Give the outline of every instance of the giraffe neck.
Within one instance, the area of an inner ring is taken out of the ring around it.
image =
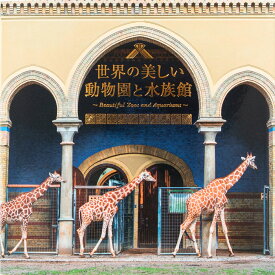
[[[33,191],[29,192],[30,198],[31,196],[31,200],[32,204],[34,202],[42,196],[43,196],[46,191],[47,191],[49,187],[53,182],[51,178],[49,176],[45,181],[41,183],[39,187],[35,188]]]
[[[246,160],[238,166],[235,170],[226,177],[224,178],[225,182],[226,188],[227,191],[235,185],[235,183],[237,183],[244,173],[248,167],[248,164]]]
[[[125,185],[113,191],[111,191],[113,195],[117,196],[116,197],[116,201],[118,202],[120,201],[129,195],[136,187],[136,186],[142,182],[142,178],[141,180],[138,176],[136,179],[135,177],[132,181]]]

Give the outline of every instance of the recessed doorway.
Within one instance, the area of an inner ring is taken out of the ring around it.
[[[157,180],[155,183],[142,183],[139,188],[139,215],[138,220],[139,224],[138,233],[139,231],[138,240],[138,244],[139,248],[157,248],[157,229],[158,219],[157,221],[158,213],[158,187],[183,187],[183,181],[181,176],[177,170],[171,166],[166,164],[158,164],[150,167],[148,169]]]

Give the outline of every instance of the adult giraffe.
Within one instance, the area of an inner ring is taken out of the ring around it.
[[[196,252],[200,258],[201,255],[197,245],[195,237],[195,233],[196,219],[202,214],[209,214],[214,213],[213,219],[210,228],[208,247],[207,251],[209,259],[212,257],[211,252],[211,245],[216,222],[220,215],[223,230],[226,240],[228,248],[230,253],[229,256],[234,256],[229,240],[227,232],[227,227],[225,222],[224,213],[225,206],[227,202],[226,194],[229,189],[239,180],[249,166],[253,169],[258,169],[254,162],[256,157],[251,154],[247,154],[246,158],[242,157],[243,162],[230,174],[223,178],[219,178],[215,179],[209,183],[206,187],[198,191],[191,195],[186,202],[187,208],[187,216],[184,222],[180,226],[180,232],[179,236],[173,255],[175,257],[179,247],[183,234],[188,228],[190,229]]]
[[[127,184],[121,187],[94,198],[80,207],[79,212],[80,227],[77,231],[79,236],[80,242],[80,257],[84,257],[83,253],[84,253],[83,239],[85,231],[87,227],[91,222],[96,221],[103,221],[102,231],[101,236],[94,249],[90,253],[90,257],[95,253],[101,242],[106,236],[106,230],[108,226],[108,234],[110,246],[110,251],[113,257],[115,257],[115,253],[113,248],[112,239],[112,227],[113,219],[118,210],[117,204],[126,197],[135,189],[137,185],[144,181],[154,182],[156,181],[152,176],[150,172],[145,170],[144,172],[140,173],[140,175]]]
[[[40,184],[40,186],[29,192],[21,194],[14,199],[10,201],[0,204],[0,232],[1,252],[1,256],[4,257],[4,249],[2,240],[1,235],[3,231],[6,224],[11,224],[17,222],[21,222],[21,228],[22,236],[20,240],[12,250],[8,252],[8,256],[9,255],[16,251],[20,244],[24,241],[24,253],[27,259],[30,258],[27,252],[27,228],[30,217],[32,213],[32,207],[33,203],[43,196],[52,183],[57,182],[61,183],[65,182],[61,176],[58,173],[54,172],[54,174],[49,173],[49,177],[45,181]]]

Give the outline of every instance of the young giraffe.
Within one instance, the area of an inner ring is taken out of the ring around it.
[[[0,204],[0,233],[1,251],[1,256],[4,257],[4,249],[2,241],[1,234],[3,231],[6,224],[11,224],[17,222],[21,222],[21,228],[22,236],[20,240],[17,244],[12,250],[8,252],[8,256],[9,255],[16,251],[20,244],[24,241],[24,253],[27,259],[30,258],[27,252],[27,228],[30,217],[32,213],[32,204],[44,194],[52,183],[57,182],[61,183],[66,182],[62,178],[58,173],[54,172],[54,174],[49,173],[49,177],[45,181],[40,184],[40,186],[29,192],[21,194],[14,199],[10,201]]]
[[[90,257],[95,253],[101,242],[105,238],[107,226],[108,228],[108,234],[110,247],[110,251],[113,257],[115,257],[115,253],[113,248],[112,239],[112,227],[113,219],[118,210],[117,204],[126,197],[135,189],[137,185],[144,181],[153,182],[157,181],[152,177],[151,172],[145,171],[135,178],[129,183],[123,186],[112,191],[106,193],[91,200],[83,205],[79,209],[79,213],[80,227],[77,231],[79,236],[80,242],[80,257],[84,257],[83,253],[84,253],[83,239],[85,231],[87,227],[91,222],[96,221],[103,221],[102,231],[101,236],[94,249],[90,253]]]
[[[214,216],[211,224],[209,238],[207,253],[209,258],[212,258],[211,251],[211,247],[212,239],[217,219],[220,215],[223,230],[226,240],[228,248],[230,253],[229,256],[235,256],[230,245],[227,232],[227,227],[225,222],[224,213],[224,209],[227,202],[226,194],[229,189],[239,180],[249,166],[253,169],[258,169],[254,162],[256,157],[251,154],[247,154],[246,158],[242,157],[243,162],[230,174],[223,178],[219,178],[215,179],[208,184],[205,188],[198,191],[191,195],[186,202],[187,208],[187,216],[184,222],[180,226],[180,232],[179,236],[173,255],[175,257],[179,247],[183,234],[188,228],[190,229],[196,252],[200,258],[201,255],[197,245],[195,237],[195,233],[196,219],[202,214],[210,214],[214,212]]]

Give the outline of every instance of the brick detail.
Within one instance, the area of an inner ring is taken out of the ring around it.
[[[49,251],[54,252],[56,249],[56,232],[57,228],[51,226],[57,223],[56,211],[53,206],[53,202],[51,198],[46,194],[46,196],[41,198],[34,204],[33,209],[33,213],[30,219],[28,230],[28,251],[42,252]],[[7,233],[8,241],[8,250],[10,250],[17,244],[21,237],[21,232],[19,224],[13,224],[8,226],[8,235]],[[18,251],[23,251],[23,244],[18,249]],[[13,192],[12,195],[15,196],[19,195],[20,193]]]
[[[7,146],[2,146],[4,145],[0,146],[0,203],[6,201],[6,188],[8,181],[8,172],[9,154],[9,147]]]
[[[263,250],[263,202],[261,199],[261,193],[228,193],[227,195],[229,202],[225,210],[225,216],[226,222],[228,229],[228,234],[230,242],[232,246],[233,250]],[[219,249],[227,249],[225,237],[222,231],[222,227],[220,221],[218,227],[219,228],[218,233],[219,241],[218,245]]]
[[[123,146],[119,146],[110,148],[97,153],[91,156],[84,161],[83,160],[82,164],[78,167],[85,177],[93,167],[97,165],[100,161],[105,160],[118,155],[135,154],[141,154],[153,156],[157,157],[165,161],[169,164],[173,166],[179,172],[183,179],[185,186],[196,186],[194,182],[192,171],[186,163],[175,155],[161,149],[154,147],[142,145],[125,145]],[[119,166],[121,165],[115,164]]]

